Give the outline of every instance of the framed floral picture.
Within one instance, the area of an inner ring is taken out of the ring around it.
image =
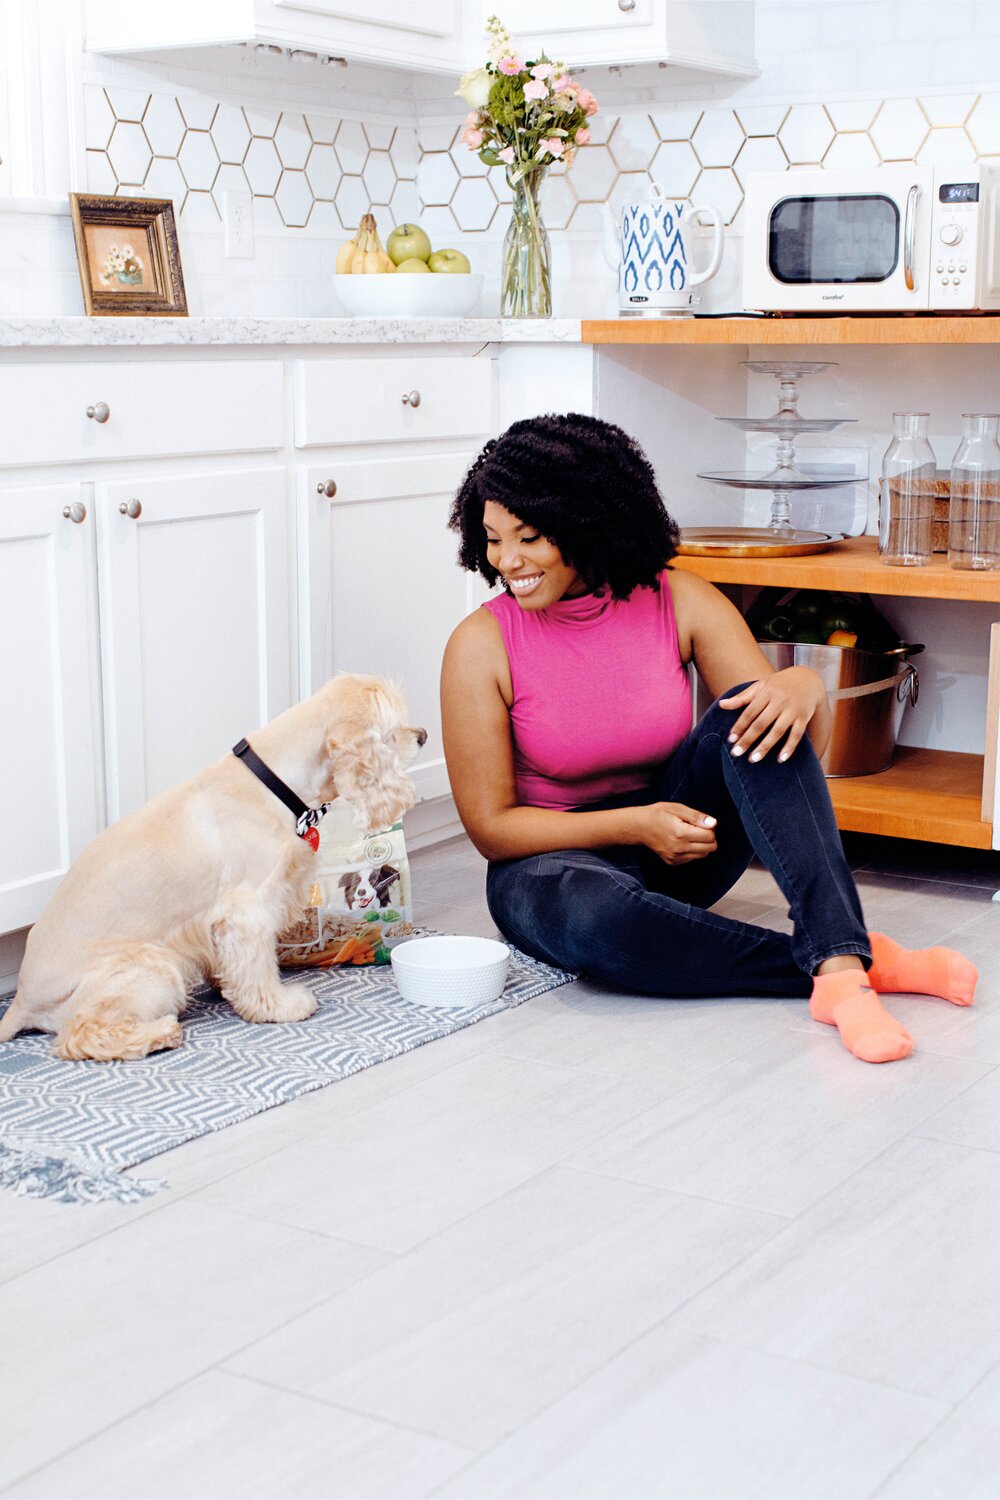
[[[134,315],[187,316],[187,309],[172,201],[157,199],[144,199],[70,193],[70,204],[86,315],[105,316]]]

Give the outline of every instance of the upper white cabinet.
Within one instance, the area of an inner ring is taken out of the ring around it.
[[[170,4],[136,4],[134,0],[87,0],[87,49],[104,53],[141,52],[241,42],[260,42],[347,58],[355,61],[432,73],[454,73],[464,68],[462,26],[464,7],[460,0],[410,0],[402,5],[396,0],[210,0],[171,0]]]
[[[535,0],[504,0],[501,19],[516,41],[526,46],[535,40],[549,55],[570,67],[619,65],[660,62],[689,69],[754,77],[758,72],[755,56],[753,0],[550,0],[542,6]],[[491,0],[480,0],[482,24],[497,9]]]
[[[741,77],[756,76],[753,0],[548,0],[544,5],[529,0],[395,0],[210,0],[171,0],[171,4],[137,4],[135,0],[87,0],[87,50],[105,53],[147,52],[245,42],[269,43],[386,67],[452,77],[486,58],[485,20],[496,11],[516,40],[528,49],[533,42],[569,67],[654,63]]]

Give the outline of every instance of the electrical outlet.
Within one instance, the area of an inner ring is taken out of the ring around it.
[[[227,258],[252,258],[254,253],[254,241],[252,197],[249,192],[227,190],[223,195],[225,254]]]

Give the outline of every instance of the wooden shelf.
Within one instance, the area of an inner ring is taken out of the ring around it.
[[[889,567],[880,562],[874,537],[858,537],[836,544],[825,552],[802,557],[760,558],[733,558],[694,556],[678,556],[673,565],[714,582],[823,589],[891,596],[950,599],[1000,604],[1000,571],[980,572],[950,568],[944,555],[923,567]]]
[[[936,842],[988,850],[992,848],[992,824],[982,819],[984,756],[898,746],[892,766],[883,773],[855,778],[831,778],[827,782],[839,826],[844,830]],[[876,594],[1000,603],[1000,572],[976,573],[951,569],[943,559],[920,568],[895,568],[881,565],[873,538],[852,538],[824,553],[794,558],[730,558],[678,557],[673,565],[717,583],[802,587]]]
[[[894,763],[888,770],[871,776],[828,779],[827,783],[840,829],[861,832],[990,850],[992,846],[992,826],[981,819],[983,756],[905,747],[897,747]]]
[[[939,345],[1000,344],[1000,315],[981,314],[962,317],[927,314],[906,316],[792,317],[693,319],[635,319],[583,320],[581,331],[582,343],[595,345],[874,345],[927,344]]]

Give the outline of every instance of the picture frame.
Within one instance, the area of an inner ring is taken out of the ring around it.
[[[70,201],[75,241],[86,315],[91,316],[188,316],[172,200],[70,193]]]

